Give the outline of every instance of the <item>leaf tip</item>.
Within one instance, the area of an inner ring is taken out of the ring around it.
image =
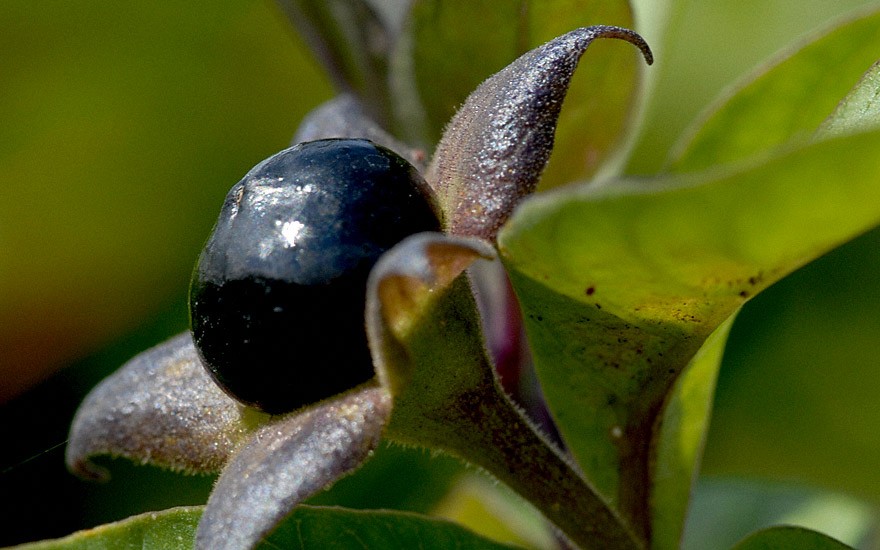
[[[450,234],[478,237],[491,242],[522,199],[534,191],[553,150],[557,123],[572,77],[581,57],[596,38],[621,39],[638,47],[647,63],[653,63],[653,55],[646,41],[636,32],[617,26],[593,26],[578,28],[527,52],[481,84],[467,99],[448,125],[429,166],[426,178],[440,200],[445,214],[447,230]]]
[[[596,38],[607,38],[620,39],[629,42],[638,48],[641,52],[647,65],[652,65],[654,61],[653,53],[650,47],[643,37],[634,31],[622,27],[612,26],[606,26],[601,26],[589,27],[585,30],[591,31]]]
[[[80,478],[87,481],[98,482],[108,482],[111,476],[109,470],[96,464],[90,460],[77,448],[69,445],[65,460],[68,471]]]

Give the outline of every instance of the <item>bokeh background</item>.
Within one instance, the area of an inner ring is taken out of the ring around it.
[[[88,390],[134,354],[187,327],[186,290],[192,265],[228,188],[255,163],[286,146],[304,114],[333,94],[330,84],[281,13],[270,0],[222,0],[208,5],[158,1],[124,5],[103,0],[43,1],[5,0],[0,5],[0,411],[0,546],[61,535],[143,511],[204,502],[213,480],[177,476],[115,460],[112,481],[101,486],[82,482],[65,472],[62,449],[74,410]],[[874,230],[786,279],[749,303],[737,321],[726,353],[704,467],[686,544],[692,548],[724,547],[757,526],[776,521],[805,523],[869,549],[877,545],[875,510],[880,494],[880,233]],[[787,44],[860,7],[878,4],[864,0],[641,0],[635,3],[638,28],[655,48],[659,61],[649,74],[644,120],[629,169],[635,173],[653,173],[686,125],[725,88]],[[364,473],[321,501],[430,511],[461,470],[453,461],[416,452],[386,448]]]

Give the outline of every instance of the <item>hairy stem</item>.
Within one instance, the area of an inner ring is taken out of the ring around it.
[[[537,508],[575,544],[584,549],[636,549],[646,547],[624,521],[545,437],[537,431],[493,380],[470,392],[461,395],[445,409],[439,409],[421,419],[417,428],[419,444],[442,450],[483,468],[511,488]],[[390,429],[397,432],[402,427],[392,422]]]

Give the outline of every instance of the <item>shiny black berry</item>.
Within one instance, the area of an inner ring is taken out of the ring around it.
[[[271,413],[286,412],[340,393],[375,376],[364,329],[366,282],[370,270],[381,254],[412,233],[441,230],[425,182],[411,165],[395,153],[366,140],[333,139],[303,143],[280,152],[254,167],[227,195],[217,223],[202,252],[193,275],[190,292],[191,326],[197,349],[213,378],[226,392],[242,402]]]

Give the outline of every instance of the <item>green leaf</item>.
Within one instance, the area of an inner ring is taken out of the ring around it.
[[[711,408],[722,357],[729,333],[734,321],[735,314],[713,332],[675,382],[665,405],[657,437],[655,462],[652,478],[653,485],[651,505],[652,517],[652,547],[656,550],[674,550],[680,547],[694,482],[698,473],[709,424]]]
[[[437,143],[446,125],[471,92],[483,81],[522,54],[576,28],[597,25],[633,26],[633,16],[626,0],[568,0],[500,2],[487,9],[483,4],[459,0],[448,1],[422,0],[414,4],[408,30],[410,35],[413,77],[419,100],[424,107],[424,142]],[[556,185],[592,174],[617,142],[628,117],[640,74],[639,60],[631,51],[603,44],[596,47],[590,58],[577,72],[561,115],[553,155],[543,178],[543,185]]]
[[[308,550],[319,547],[325,548],[361,550],[368,548],[443,550],[450,548],[460,548],[464,550],[497,550],[515,548],[479,536],[458,525],[444,520],[403,512],[379,511],[358,511],[339,508],[323,508],[307,506],[301,506],[259,547],[267,549],[283,548],[293,550]]]
[[[827,135],[836,135],[869,129],[880,124],[880,62],[877,62],[865,73],[860,81],[838,105],[834,112],[827,118],[820,129],[820,134]]]
[[[880,57],[880,36],[876,31],[880,22],[880,10],[874,9],[866,14],[833,26],[816,39],[762,68],[748,78],[708,111],[688,134],[671,159],[671,169],[678,172],[700,170],[710,166],[740,160],[775,148],[793,139],[808,140],[820,124],[832,111],[840,100],[856,83],[865,70]]]
[[[877,360],[880,355],[880,285],[874,284],[880,276],[880,228],[874,229],[779,282],[745,306],[731,335],[731,345],[721,373],[703,470],[710,475],[731,475],[798,482],[843,491],[875,503],[880,496],[880,473],[873,463],[880,454],[880,435],[875,427],[880,424],[880,410],[875,405],[880,376]]]
[[[807,484],[793,483],[789,480],[774,482],[752,477],[745,478],[733,477],[727,478],[701,477],[696,486],[689,512],[682,550],[703,550],[707,548],[730,548],[750,534],[770,527],[784,525],[798,526],[821,532],[846,544],[859,547],[870,540],[876,524],[876,512],[873,504],[845,495],[821,490]],[[749,452],[748,443],[743,443],[743,452]]]
[[[636,30],[649,41],[657,56],[657,66],[646,72],[647,91],[634,141],[627,155],[625,173],[643,175],[656,173],[667,162],[670,149],[699,114],[729,87],[777,52],[857,8],[877,5],[877,0],[777,0],[762,3],[759,9],[754,9],[738,0],[715,0],[711,2],[695,2],[683,0],[632,0],[638,23]],[[658,33],[658,22],[662,24]]]
[[[458,525],[447,521],[405,512],[377,511],[358,511],[335,507],[331,508],[300,506],[257,548],[269,550],[283,548],[293,550],[302,549],[325,548],[362,550],[368,548],[408,549],[413,548],[445,550],[449,548],[459,548],[463,550],[501,550],[515,547],[483,538]],[[192,548],[196,526],[202,513],[202,507],[186,507],[139,515],[119,522],[76,533],[65,538],[19,546],[19,550],[183,550]]]
[[[851,550],[851,547],[820,533],[807,529],[798,527],[780,526],[760,531],[751,535],[736,545],[732,550]]]
[[[536,196],[524,201],[499,236],[500,249],[524,309],[527,330],[549,406],[572,453],[596,487],[637,523],[647,522],[648,456],[654,421],[670,385],[713,330],[753,294],[830,249],[880,223],[880,133],[876,131],[803,146],[758,163],[735,169],[644,180],[613,180],[604,185],[580,186]]]
[[[479,256],[491,257],[492,248],[480,240],[426,233],[407,238],[384,255],[372,269],[368,283],[366,314],[369,341],[379,380],[394,396],[392,417],[385,434],[392,441],[443,451],[485,469],[533,504],[568,537],[582,548],[640,548],[644,544],[555,448],[528,421],[500,387],[486,354],[475,303],[466,277],[458,275]]]
[[[202,512],[202,507],[178,507],[159,512],[152,512],[130,517],[121,521],[78,532],[60,539],[45,541],[19,546],[18,550],[181,550],[193,548],[196,527]]]

